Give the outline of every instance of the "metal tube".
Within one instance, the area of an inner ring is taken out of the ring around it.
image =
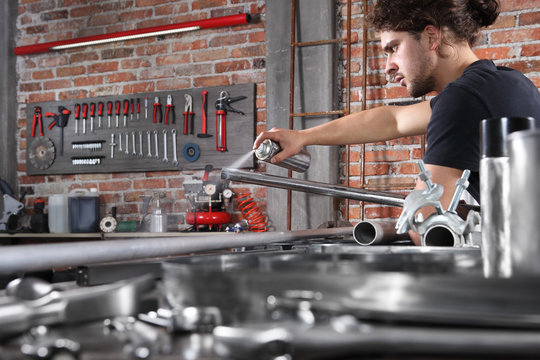
[[[261,185],[322,195],[355,200],[364,201],[381,204],[403,207],[404,203],[404,196],[399,194],[384,192],[378,192],[349,187],[292,178],[288,178],[265,174],[250,172],[229,168],[223,168],[221,174],[221,178],[236,181]]]
[[[396,226],[396,220],[365,220],[355,225],[353,229],[353,237],[356,242],[361,245],[383,245],[390,244],[398,240],[403,240],[409,237],[405,234],[397,234],[395,226]]]
[[[423,240],[423,246],[434,246],[453,247],[460,242],[456,235],[449,227],[442,225],[438,225],[432,227],[428,229],[424,235]]]
[[[286,242],[335,236],[346,236],[352,234],[352,227],[334,228],[283,232],[249,233],[200,236],[143,238],[120,240],[94,241],[29,245],[3,246],[0,252],[0,274],[10,274],[22,271],[44,270],[59,267],[66,267],[107,262],[131,260],[186,254],[203,251],[225,249],[237,247],[264,245],[280,242]]]

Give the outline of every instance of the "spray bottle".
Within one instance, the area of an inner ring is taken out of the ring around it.
[[[280,162],[272,164],[298,172],[304,172],[310,167],[311,157],[310,153],[303,149],[297,154],[288,158],[287,158]],[[255,151],[255,155],[257,159],[262,161],[269,162],[275,155],[281,151],[280,144],[269,139],[265,139]]]

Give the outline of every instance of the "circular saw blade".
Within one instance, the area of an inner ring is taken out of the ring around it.
[[[36,168],[43,170],[48,168],[54,163],[55,157],[55,147],[53,143],[49,138],[45,137],[40,137],[33,140],[30,146],[29,153],[29,158],[32,165]]]

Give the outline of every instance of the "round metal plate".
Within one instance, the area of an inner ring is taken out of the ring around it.
[[[55,157],[55,147],[53,143],[49,138],[45,137],[40,137],[33,140],[30,146],[29,158],[32,165],[36,168],[43,170],[47,169],[54,163]]]

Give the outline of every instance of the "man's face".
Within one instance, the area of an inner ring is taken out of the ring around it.
[[[385,71],[394,81],[399,82],[402,86],[406,86],[409,93],[412,97],[420,97],[434,90],[436,83],[433,73],[434,69],[433,59],[427,43],[421,34],[420,39],[418,39],[406,32],[383,31],[381,34],[381,42],[384,53],[387,57]]]

